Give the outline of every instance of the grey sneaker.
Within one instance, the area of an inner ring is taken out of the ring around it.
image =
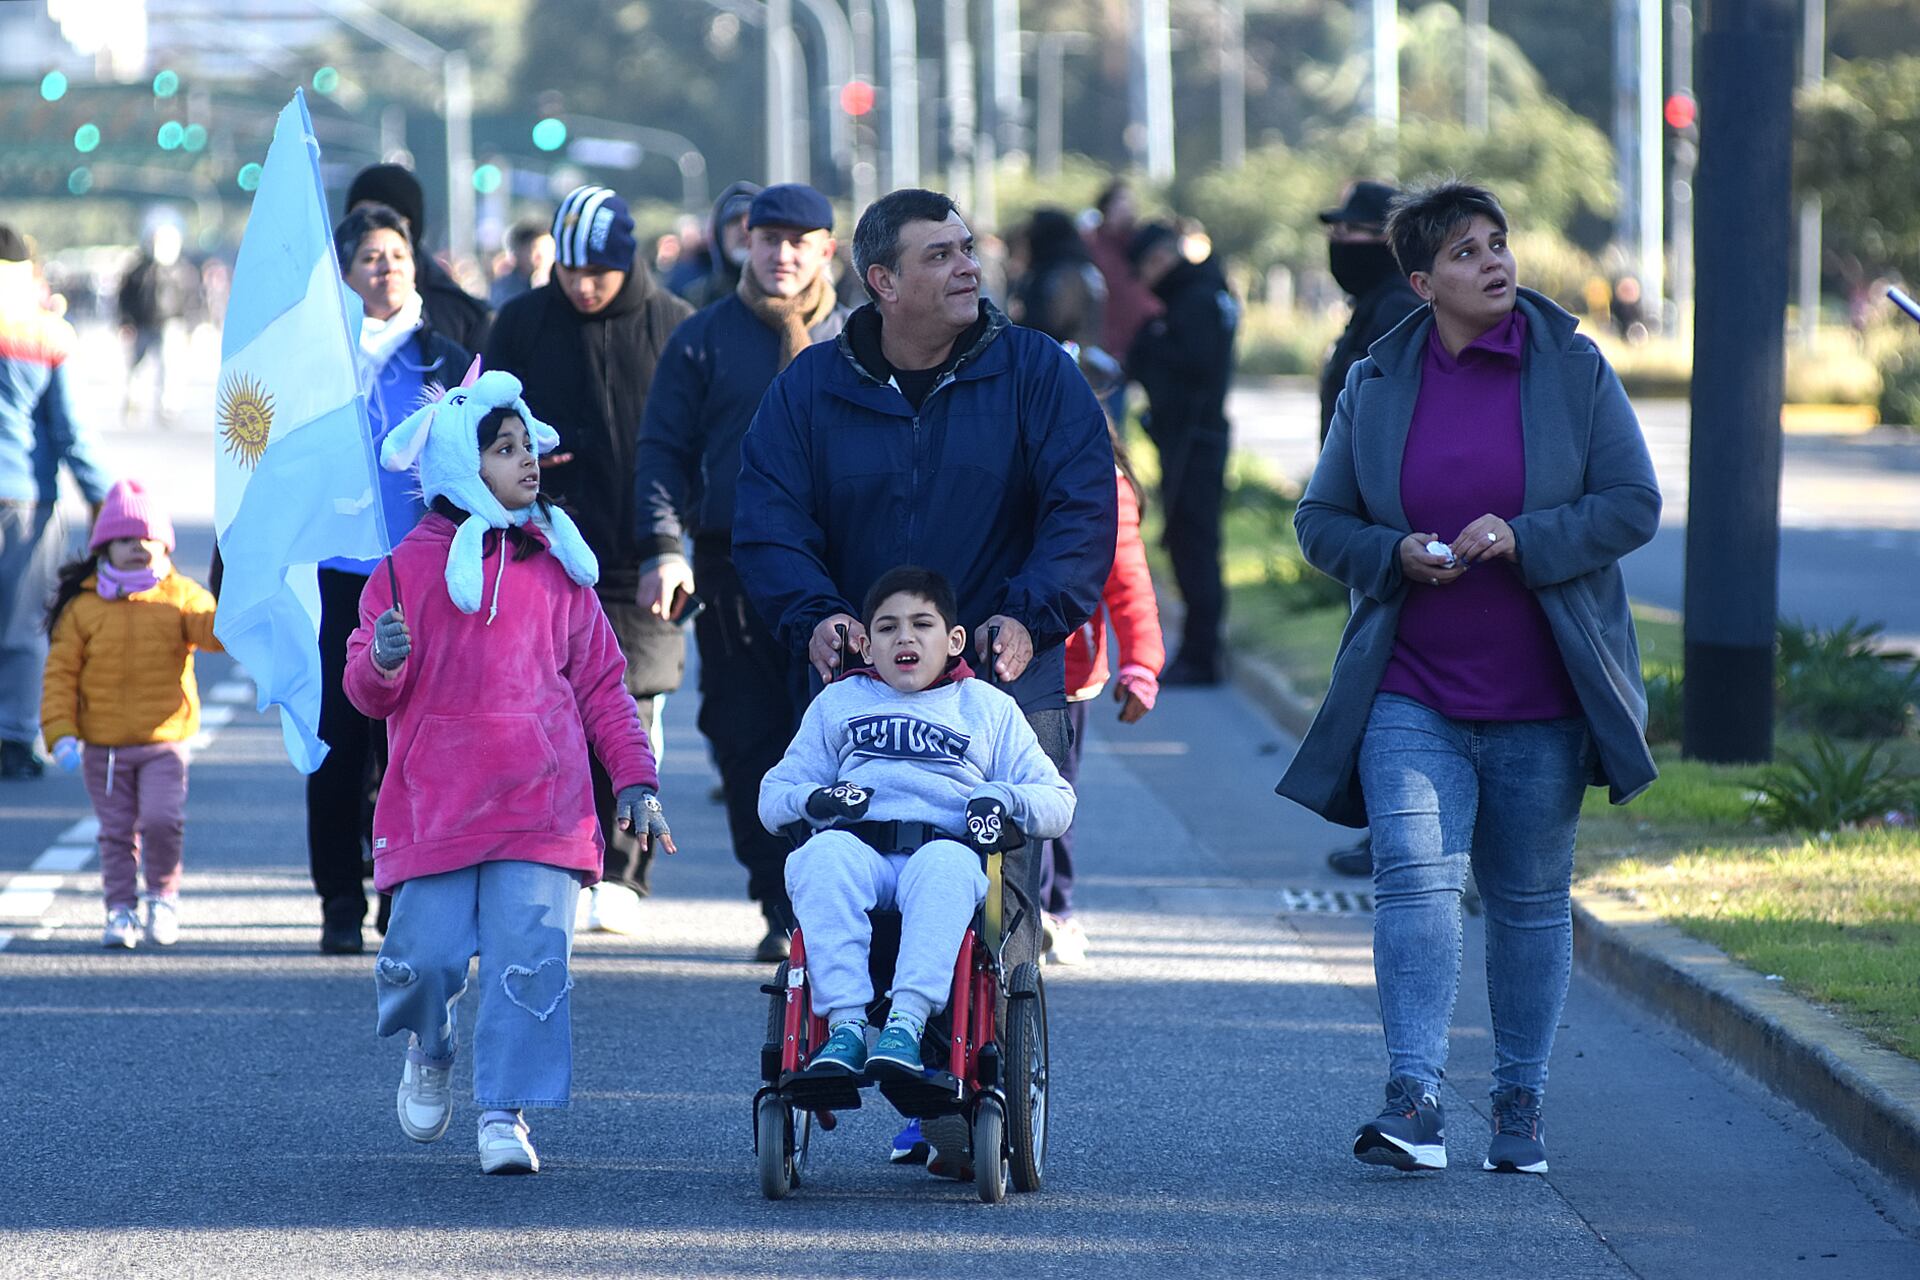
[[[1365,1163],[1388,1166],[1405,1171],[1438,1171],[1447,1168],[1443,1111],[1431,1086],[1407,1077],[1394,1077],[1387,1083],[1385,1108],[1374,1120],[1361,1127],[1356,1136],[1353,1149],[1355,1157]]]
[[[1504,1089],[1494,1096],[1492,1126],[1493,1132],[1483,1164],[1485,1171],[1543,1174],[1548,1171],[1547,1155],[1542,1138],[1539,1096],[1521,1088]]]
[[[149,896],[145,900],[146,910],[145,939],[160,948],[176,945],[179,935],[177,900],[167,897]]]
[[[451,1062],[436,1064],[425,1056],[415,1037],[411,1039],[396,1096],[396,1110],[401,1128],[408,1138],[418,1143],[431,1143],[441,1138],[449,1126],[452,1106],[450,1082]]]
[[[478,1131],[478,1147],[483,1172],[492,1175],[517,1175],[538,1173],[540,1161],[530,1143],[528,1129],[523,1119],[510,1120],[497,1119],[481,1124]]]
[[[137,945],[140,933],[140,924],[136,913],[133,909],[123,907],[110,910],[102,938],[103,947],[111,949],[134,949]]]

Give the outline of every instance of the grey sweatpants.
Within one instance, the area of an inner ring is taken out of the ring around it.
[[[897,908],[902,914],[901,941],[891,994],[894,1009],[924,1021],[947,1004],[959,944],[988,887],[978,854],[956,841],[935,839],[912,854],[881,854],[847,831],[830,830],[817,833],[787,859],[785,881],[804,940],[814,1008],[830,1020],[863,1015],[874,994],[868,968],[872,931],[868,910]]]

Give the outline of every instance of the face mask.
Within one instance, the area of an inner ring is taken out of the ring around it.
[[[1397,273],[1398,269],[1389,247],[1385,244],[1366,242],[1332,241],[1329,245],[1330,270],[1335,280],[1346,293],[1355,297],[1364,296],[1385,280]]]

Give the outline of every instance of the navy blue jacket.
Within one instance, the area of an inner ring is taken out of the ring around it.
[[[857,615],[866,591],[886,570],[910,562],[940,571],[954,583],[961,623],[970,633],[997,612],[1020,620],[1034,636],[1035,660],[1009,690],[1028,712],[1065,706],[1063,643],[1095,610],[1114,557],[1117,521],[1113,455],[1103,412],[1071,358],[1044,333],[1012,325],[990,302],[981,302],[989,323],[976,343],[936,385],[917,413],[895,385],[870,371],[879,367],[879,315],[870,305],[854,312],[838,340],[803,351],[769,388],[744,442],[734,525],[734,560],[751,601],[783,643],[803,655],[815,625],[837,611]]]
[[[636,457],[635,492],[638,543],[644,557],[681,553],[683,534],[699,539],[719,536],[723,553],[731,538],[742,441],[763,396],[779,370],[780,336],[733,293],[686,319],[673,331],[657,365],[642,421]],[[815,343],[838,336],[848,312],[838,307],[808,332]]]

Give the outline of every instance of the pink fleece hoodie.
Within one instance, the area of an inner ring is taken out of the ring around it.
[[[472,616],[458,611],[449,596],[444,573],[455,524],[430,513],[392,553],[413,651],[396,671],[384,674],[372,663],[372,625],[392,602],[385,567],[374,570],[360,598],[360,624],[349,639],[344,692],[363,714],[388,721],[390,759],[374,818],[375,884],[383,892],[404,881],[495,860],[531,861],[584,872],[589,883],[599,879],[603,851],[590,789],[589,743],[619,789],[636,784],[658,787],[655,763],[633,700],[624,687],[625,660],[593,589],[572,583],[556,558],[544,551],[516,563],[500,538],[485,559],[483,606]]]

